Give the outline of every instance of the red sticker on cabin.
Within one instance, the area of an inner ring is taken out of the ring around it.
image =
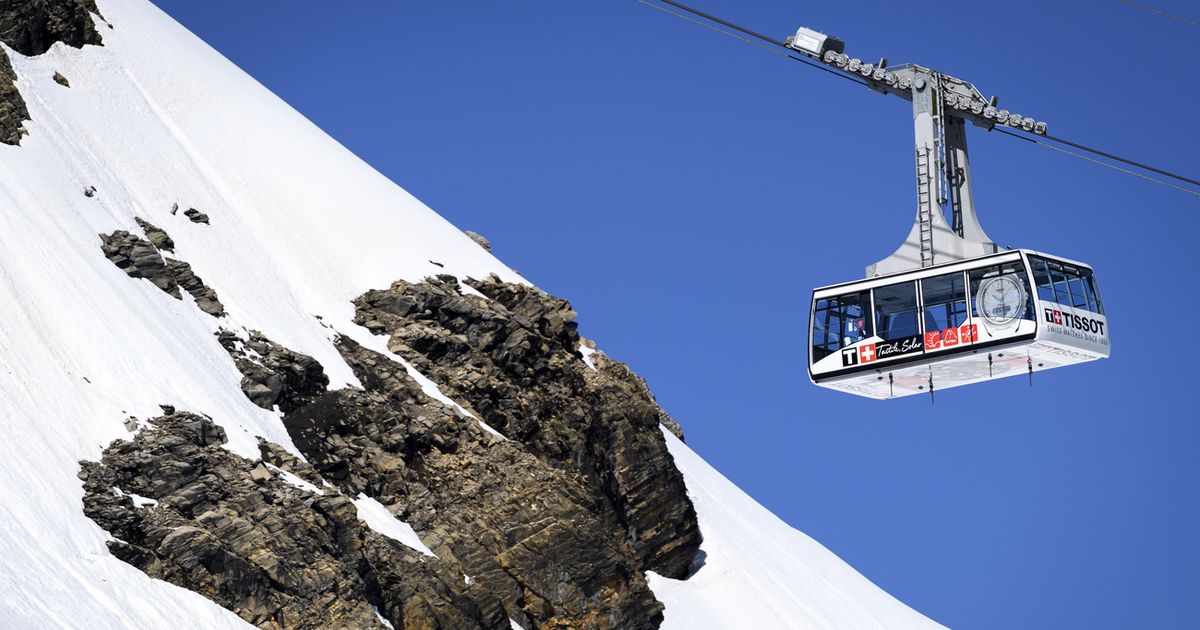
[[[867,363],[876,361],[875,344],[867,344],[858,348],[860,363]]]
[[[931,350],[938,349],[941,344],[941,336],[939,331],[931,331],[925,333],[925,350]]]
[[[968,325],[963,325],[960,329],[960,341],[964,344],[978,342],[978,324],[970,324]]]
[[[941,331],[942,339],[944,347],[950,347],[958,345],[959,341],[959,330],[956,328],[952,328]]]

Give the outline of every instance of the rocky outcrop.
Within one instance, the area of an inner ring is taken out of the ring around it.
[[[28,56],[35,56],[46,52],[54,43],[61,42],[76,48],[89,44],[102,45],[102,39],[94,24],[91,14],[100,14],[94,0],[0,0],[0,40],[21,54]]]
[[[152,243],[124,230],[119,230],[109,234],[101,234],[102,244],[101,248],[104,254],[112,263],[132,277],[148,280],[161,290],[178,299],[182,299],[178,284],[159,251]]]
[[[206,285],[200,277],[194,274],[189,264],[172,258],[165,258],[168,269],[179,286],[188,292],[193,298],[200,309],[206,313],[215,317],[223,317],[225,313],[224,308],[219,300],[215,291]]]
[[[321,365],[311,357],[291,351],[270,341],[258,332],[251,332],[248,340],[242,340],[231,331],[223,330],[218,333],[219,343],[233,358],[238,369],[243,375],[241,386],[243,393],[255,404],[265,409],[272,409],[277,405],[286,413],[309,404],[326,391],[329,381]]]
[[[184,412],[156,418],[131,441],[118,440],[105,450],[99,462],[82,462],[85,513],[116,538],[108,543],[112,554],[152,576],[200,593],[263,629],[384,628],[383,617],[396,628],[509,628],[509,622],[500,603],[478,584],[470,584],[452,563],[423,555],[369,529],[358,517],[352,500],[333,490],[306,489],[285,481],[278,470],[224,450],[225,431],[207,419]],[[292,466],[304,465],[292,457]]]
[[[674,424],[655,403],[644,383],[623,365],[600,358],[595,371],[583,363],[571,305],[528,286],[503,283],[495,279],[469,283],[487,298],[463,294],[454,276],[444,276],[418,284],[398,282],[387,290],[369,292],[356,301],[358,323],[377,333],[390,334],[389,348],[442,386],[450,397],[466,402],[474,413],[549,465],[581,478],[592,496],[603,498],[602,511],[625,531],[646,569],[680,579],[689,573],[701,539],[694,512],[683,483],[658,428],[660,423]]]
[[[0,40],[19,53],[29,56],[39,55],[47,51],[53,43],[60,42],[78,48],[88,44],[100,45],[103,41],[96,29],[90,13],[100,14],[93,0],[0,0]],[[24,133],[24,122],[30,118],[25,101],[15,86],[16,77],[6,53],[0,50],[0,143],[18,145]]]
[[[139,217],[135,217],[135,220],[142,229],[151,243],[159,250],[173,253],[175,245],[173,239],[163,230]]]
[[[0,142],[11,145],[18,145],[24,133],[24,122],[30,118],[27,107],[15,84],[17,78],[9,60],[4,51],[0,50]]]
[[[492,252],[492,246],[489,240],[482,235],[473,231],[468,230],[463,232],[477,244],[488,252]]]
[[[550,466],[515,441],[499,439],[480,429],[477,423],[428,398],[400,364],[344,338],[337,346],[366,389],[329,392],[309,405],[285,416],[284,422],[296,446],[324,477],[350,493],[363,492],[385,503],[423,535],[423,539],[441,558],[456,561],[463,572],[503,601],[511,616],[527,627],[597,628],[653,628],[661,622],[661,607],[647,587],[638,555],[599,497],[577,476]]]
[[[193,223],[199,223],[207,225],[211,223],[208,215],[190,207],[188,210],[184,211],[184,215]]]
[[[443,599],[429,610],[406,604],[404,627],[486,627],[495,620],[511,618],[527,628],[649,629],[662,623],[662,608],[644,579],[647,570],[682,579],[693,569],[700,541],[695,513],[659,430],[660,423],[679,429],[654,402],[645,384],[624,366],[594,352],[584,363],[571,305],[531,288],[497,281],[470,282],[484,297],[463,294],[456,278],[447,275],[417,284],[400,282],[356,299],[357,322],[374,332],[390,334],[389,349],[403,356],[477,417],[430,398],[401,362],[338,336],[336,347],[363,387],[328,391],[329,380],[319,362],[254,332],[244,335],[223,329],[217,337],[243,375],[241,390],[256,406],[278,410],[301,459],[276,446],[260,442],[262,460],[320,486],[329,483],[342,495],[372,497],[409,525],[468,590],[445,594],[442,573],[422,574]],[[320,617],[326,627],[361,627],[361,608],[335,606],[324,594],[375,604],[374,583],[412,591],[409,572],[391,556],[372,563],[373,579],[358,571],[365,590],[331,559],[322,590],[297,592],[294,582],[256,582],[241,562],[248,550],[213,546],[230,534],[303,530],[311,526],[308,512],[260,511],[257,502],[201,519],[192,508],[178,514],[200,523],[170,526],[202,528],[195,535],[127,538],[128,524],[150,513],[98,488],[114,486],[162,501],[156,476],[176,474],[175,468],[205,469],[190,460],[135,468],[115,453],[144,464],[158,434],[143,429],[147,443],[139,449],[115,442],[99,470],[120,470],[121,479],[92,483],[97,468],[86,468],[89,513],[123,542],[113,553],[149,573],[210,597],[264,628],[287,624],[312,601],[323,601],[338,618]],[[118,263],[137,270],[150,242],[114,234]],[[305,542],[301,551],[278,552],[265,571],[316,557]],[[350,526],[335,507],[314,502],[322,518],[335,521],[338,537]],[[251,483],[271,483],[271,468],[264,464],[248,468]],[[330,558],[358,557],[353,546],[336,548]],[[445,625],[446,609],[474,618]],[[363,554],[378,553],[363,533]],[[504,438],[480,427],[480,419],[499,430]],[[222,481],[231,474],[222,468],[212,476]],[[217,490],[187,490],[188,497]],[[238,584],[232,596],[222,581]]]
[[[188,292],[202,311],[215,317],[224,317],[225,311],[215,291],[206,285],[200,277],[195,274],[188,263],[172,258],[164,258],[159,250],[171,251],[174,247],[174,242],[166,232],[137,217],[137,222],[147,234],[149,241],[122,230],[107,235],[101,234],[102,250],[107,258],[131,277],[146,279],[165,292],[181,300],[180,286]]]

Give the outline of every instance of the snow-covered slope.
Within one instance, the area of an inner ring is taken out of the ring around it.
[[[149,282],[133,281],[103,257],[98,234],[137,229],[136,215],[169,231],[177,252],[219,295],[228,313],[225,328],[262,331],[274,341],[319,360],[336,388],[357,381],[330,341],[339,332],[384,353],[384,341],[352,323],[352,299],[370,289],[440,273],[521,282],[521,278],[416,199],[376,172],[146,0],[102,0],[97,4],[114,30],[100,24],[105,46],[78,50],[58,44],[44,55],[28,59],[8,49],[32,118],[21,147],[0,146],[0,427],[0,486],[0,618],[6,627],[118,628],[247,627],[238,617],[194,593],[149,578],[111,556],[104,544],[108,535],[82,514],[78,461],[96,457],[111,440],[130,436],[123,420],[156,416],[162,403],[209,415],[227,430],[231,450],[255,459],[255,435],[292,448],[278,415],[251,404],[239,391],[240,375],[213,335],[218,321],[200,312],[185,293],[183,302],[167,298]],[[900,628],[937,627],[869,583],[818,544],[780,522],[712,470],[681,443],[672,440],[672,451],[686,476],[705,536],[706,566],[687,583],[652,578],[671,627],[777,627]],[[174,205],[208,213],[212,225],[192,223]],[[68,89],[51,79],[57,71],[71,81]]]

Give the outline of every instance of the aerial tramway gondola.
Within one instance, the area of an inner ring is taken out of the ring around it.
[[[771,45],[766,49],[853,81],[880,93],[896,95],[913,102],[918,212],[905,242],[890,257],[867,267],[865,278],[813,290],[809,331],[809,376],[816,385],[864,396],[884,399],[938,390],[1006,376],[1028,375],[1031,383],[1034,372],[1108,357],[1110,331],[1093,269],[1086,264],[1032,250],[999,248],[982,230],[974,208],[965,129],[967,122],[1066,152],[1044,141],[1049,140],[1199,187],[1200,182],[1046,134],[1047,124],[1000,108],[997,97],[988,98],[966,81],[912,63],[890,68],[884,58],[873,64],[845,55],[842,40],[804,27],[782,42],[671,0],[658,1],[704,20],[701,24],[758,46],[744,35]],[[1138,176],[1200,196],[1199,192],[1134,172]],[[697,20],[663,7],[655,7],[690,21]]]
[[[1038,135],[1046,133],[1046,124],[997,108],[997,99],[987,99],[970,83],[911,63],[888,69],[885,59],[874,65],[845,55],[842,41],[803,27],[784,43],[790,48],[861,79],[874,90],[901,96],[913,102],[918,207],[913,227],[903,245],[889,257],[867,268],[867,279],[814,289],[810,314],[809,373],[814,384],[860,395],[883,399],[944,389],[999,377],[1032,374],[1036,371],[1109,357],[1109,331],[1094,272],[1087,264],[1028,250],[1001,250],[982,230],[974,209],[965,130],[967,120],[988,130],[1005,125]]]

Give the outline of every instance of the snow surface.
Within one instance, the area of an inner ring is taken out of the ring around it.
[[[228,431],[230,451],[258,460],[257,435],[296,452],[277,413],[253,406],[239,391],[240,375],[212,333],[220,326],[237,331],[259,330],[277,343],[312,356],[324,366],[334,388],[359,384],[331,342],[340,333],[374,350],[386,351],[384,340],[353,324],[352,298],[400,279],[415,281],[437,273],[520,282],[522,278],[416,199],[367,165],[146,0],[97,0],[112,29],[99,24],[106,45],[78,50],[58,44],[42,56],[27,59],[7,48],[32,117],[21,147],[0,146],[0,430],[0,488],[0,626],[30,628],[89,628],[248,628],[235,614],[196,594],[147,577],[107,552],[108,535],[83,515],[78,461],[95,460],[112,440],[132,437],[123,421],[158,416],[160,403],[210,416]],[[921,625],[917,617],[804,536],[780,523],[682,447],[674,445],[699,511],[709,562],[689,583],[652,579],[674,628],[701,621],[763,619],[842,628],[871,627],[863,619],[897,619],[896,629]],[[217,292],[229,315],[219,321],[197,310],[189,295],[175,301],[145,280],[133,280],[102,256],[98,234],[123,229],[140,235],[136,215],[166,230],[176,242],[176,254]],[[395,517],[379,518],[368,503],[363,515],[375,529],[402,530]],[[193,207],[211,216],[211,225],[191,224],[182,211]],[[426,378],[420,382],[434,398],[458,408]],[[70,79],[70,89],[53,82],[55,71]]]
[[[420,539],[411,526],[395,517],[387,508],[376,500],[363,494],[359,495],[353,502],[358,510],[358,517],[365,522],[374,531],[402,543],[410,548],[430,557],[437,557]]]
[[[686,581],[673,580],[648,572],[647,577],[656,597],[666,605],[664,630],[687,630],[745,628],[866,630],[894,630],[943,628],[884,592],[819,543],[786,524],[739,489],[665,428],[661,430],[696,508],[702,535],[703,565]]]
[[[324,496],[324,491],[313,484],[305,480],[294,474],[282,469],[277,466],[267,463],[266,467],[273,472],[279,475],[282,481],[294,487],[320,496]]]

